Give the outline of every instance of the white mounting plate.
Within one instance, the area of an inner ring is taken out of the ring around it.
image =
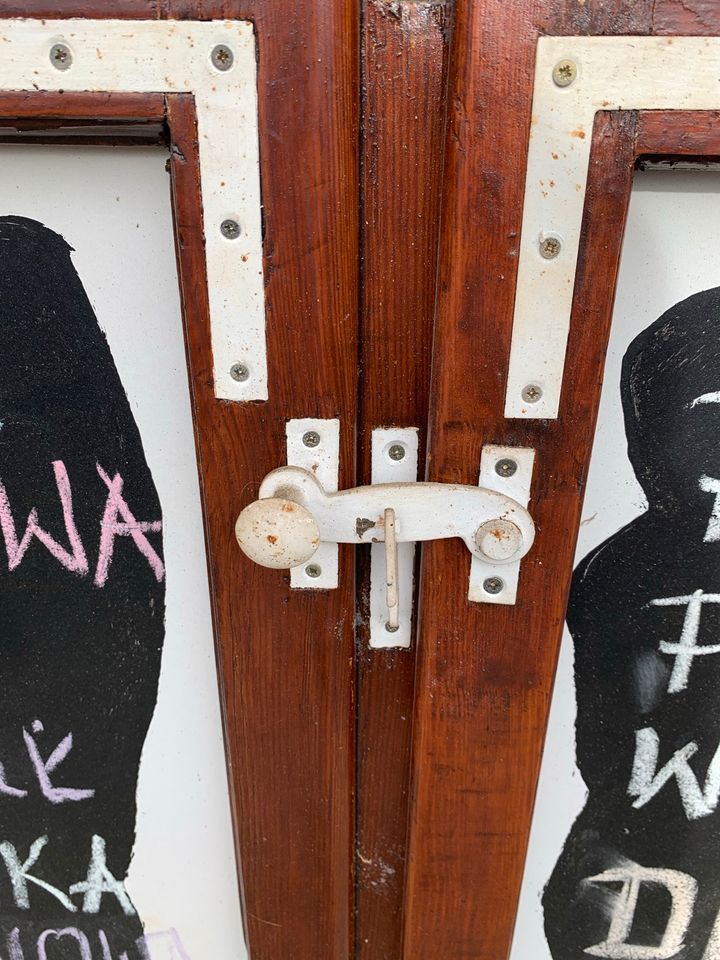
[[[514,418],[547,419],[557,418],[563,374],[595,113],[601,110],[657,109],[662,110],[720,110],[720,37],[540,37],[538,45],[513,330],[506,399],[505,416]],[[559,61],[568,59],[577,65],[577,77],[568,87],[558,87],[553,80],[553,69]],[[543,259],[539,251],[540,240],[550,235],[558,238],[563,246],[555,259]],[[531,384],[540,387],[543,395],[533,404],[523,399],[523,389]]]
[[[286,425],[287,465],[300,467],[314,474],[327,492],[337,492],[339,480],[339,419],[320,419],[305,418],[289,420]],[[310,577],[306,574],[307,564],[292,568],[290,572],[292,588],[309,589],[334,589],[338,587],[339,577],[339,552],[337,543],[322,542],[312,558],[311,565],[320,567],[320,576]],[[316,432],[321,439],[317,447],[307,447],[303,442],[303,436],[309,432]]]
[[[386,590],[386,564],[384,543],[371,544],[370,635],[370,648],[407,648],[411,647],[414,579],[414,563],[416,546],[415,542],[402,542],[397,544],[398,562],[398,574],[399,626],[397,631],[389,632],[386,628],[388,617]],[[371,484],[411,482],[417,481],[418,465],[418,427],[405,428],[380,428],[373,430],[371,444]],[[406,449],[405,457],[397,461],[390,458],[389,451],[394,444],[400,444]]]
[[[196,106],[214,372],[215,396],[227,401],[264,400],[268,398],[262,253],[256,55],[253,25],[247,21],[100,20],[78,19],[62,20],[0,19],[0,91],[37,91],[153,93],[192,93]],[[218,43],[231,48],[235,61],[228,71],[217,70],[211,62],[211,52]],[[50,50],[60,42],[71,50],[72,63],[62,71],[51,63]],[[229,218],[238,222],[242,233],[232,241],[221,235],[220,224]],[[229,371],[238,361],[247,365],[250,375],[244,383],[234,380]]]
[[[535,449],[494,445],[487,445],[482,448],[479,485],[498,491],[515,500],[526,509],[529,502],[535,454]],[[483,561],[474,556],[471,561],[470,578],[468,597],[469,601],[510,605],[515,605],[521,560],[513,563],[494,564]],[[504,477],[498,474],[495,468],[497,463],[503,459],[512,459],[517,465],[516,473],[509,477]],[[484,589],[483,584],[489,578],[499,578],[503,584],[503,589],[498,594],[493,594]]]

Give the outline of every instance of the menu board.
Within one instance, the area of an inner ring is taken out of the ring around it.
[[[243,945],[213,651],[213,645],[165,162],[163,150],[0,147],[3,174],[0,201],[0,677],[0,957],[11,960],[242,960]]]
[[[576,960],[592,956],[633,960],[718,960],[720,956],[720,713],[717,708],[720,673],[720,271],[719,263],[720,176],[706,172],[654,171],[638,175],[631,203],[598,427],[567,616],[568,630],[555,693],[512,960]]]

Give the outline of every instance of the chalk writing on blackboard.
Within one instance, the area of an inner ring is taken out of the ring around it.
[[[648,499],[647,511],[584,558],[574,574],[567,618],[575,649],[577,763],[588,789],[587,803],[573,826],[543,896],[546,937],[554,960],[577,960],[590,956],[627,960],[720,960],[720,710],[717,705],[720,688],[720,287],[694,295],[671,308],[634,340],[624,357],[621,385],[629,458]]]
[[[0,957],[21,960],[147,960],[153,951],[125,885],[135,840],[136,790],[141,753],[156,701],[164,634],[164,570],[161,508],[136,425],[108,345],[72,263],[67,242],[35,221],[3,216],[0,225],[0,659]],[[187,960],[178,938],[167,936],[162,955]]]

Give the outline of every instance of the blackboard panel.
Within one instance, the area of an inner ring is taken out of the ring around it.
[[[4,346],[0,358],[0,523],[7,562],[0,561],[0,636],[0,671],[7,683],[0,704],[0,856],[13,888],[0,909],[0,936],[8,938],[16,928],[23,943],[68,923],[94,941],[102,930],[115,951],[130,950],[144,930],[122,882],[129,868],[135,834],[137,776],[142,748],[156,701],[164,632],[164,563],[162,557],[161,508],[136,425],[105,338],[72,263],[67,242],[35,220],[7,216],[0,219],[0,327]],[[43,886],[27,879],[35,861]],[[82,908],[72,897],[83,890]]]
[[[0,146],[0,322],[3,330],[0,387],[0,662],[5,683],[0,712],[0,954],[13,960],[197,960],[242,960],[243,949],[217,691],[201,520],[177,286],[164,150]]]
[[[651,173],[638,175],[632,199],[603,394],[569,608],[567,633],[556,687],[512,960],[574,960],[590,956],[651,960],[709,960],[720,955],[720,938],[716,924],[720,901],[717,816],[720,727],[716,705],[720,665],[716,640],[720,631],[717,496],[720,378],[720,301],[716,227],[720,213],[720,179],[715,173]]]

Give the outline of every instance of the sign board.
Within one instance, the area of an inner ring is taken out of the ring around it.
[[[79,957],[83,960],[238,960],[245,956],[221,724],[197,472],[174,248],[166,149],[125,147],[0,146],[0,319],[3,329],[0,429],[0,555],[3,694],[0,709],[0,955],[25,960]]]
[[[603,389],[562,651],[554,696],[511,960],[568,960],[586,956],[640,960],[720,956],[720,885],[716,859],[718,784],[717,657],[717,550],[718,324],[720,320],[717,227],[720,216],[720,174],[653,170],[635,175]]]

